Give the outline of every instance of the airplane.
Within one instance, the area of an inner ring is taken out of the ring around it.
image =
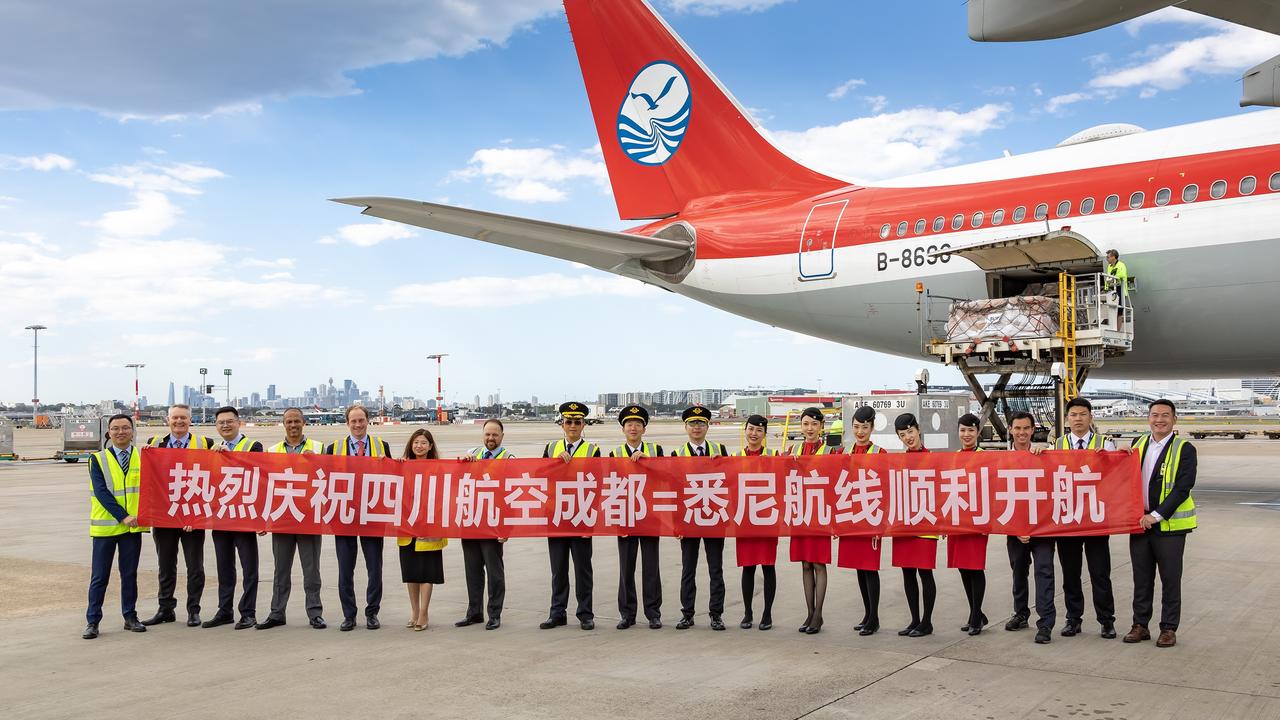
[[[335,201],[363,208],[363,214],[568,260],[651,284],[744,317],[843,344],[922,359],[916,283],[943,297],[985,298],[996,288],[1025,286],[1037,269],[979,268],[968,251],[1015,238],[1035,255],[1053,258],[1052,270],[1101,272],[1103,251],[1116,248],[1140,286],[1133,293],[1135,349],[1105,362],[1092,377],[1221,377],[1277,374],[1280,361],[1280,110],[1257,111],[1150,132],[1125,124],[1093,127],[1054,148],[861,185],[818,173],[787,156],[645,0],[565,0],[565,8],[620,218],[649,221],[621,233],[403,199],[358,196]]]

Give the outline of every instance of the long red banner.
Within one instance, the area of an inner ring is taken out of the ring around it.
[[[406,461],[373,458],[149,449],[143,450],[139,520],[142,525],[316,534],[469,538],[643,535],[705,537],[737,537],[961,534],[970,533],[1049,536],[1119,534],[1137,531],[1143,508],[1138,457],[1125,452],[1050,451],[1038,456],[1019,452],[840,455],[808,457],[751,457],[546,460]]]

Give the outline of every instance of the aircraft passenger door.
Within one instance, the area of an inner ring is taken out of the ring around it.
[[[799,278],[803,281],[824,279],[834,277],[834,251],[836,247],[840,222],[849,201],[847,199],[817,204],[811,207],[801,235],[798,252]]]

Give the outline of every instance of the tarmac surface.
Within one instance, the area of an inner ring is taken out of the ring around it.
[[[453,628],[467,604],[459,544],[445,549],[446,584],[435,589],[428,632],[407,631],[408,601],[399,579],[395,543],[386,543],[382,629],[340,633],[333,543],[325,541],[322,568],[327,631],[307,626],[298,567],[287,626],[267,631],[187,628],[181,621],[134,635],[120,628],[118,581],[112,577],[99,640],[81,641],[89,566],[87,465],[47,461],[0,464],[0,708],[11,718],[160,717],[601,718],[1072,718],[1280,718],[1280,440],[1198,440],[1201,466],[1195,494],[1202,522],[1187,544],[1182,623],[1174,649],[1101,639],[1089,608],[1082,635],[1035,646],[1031,630],[1003,631],[1011,604],[1004,542],[989,543],[986,612],[992,623],[980,637],[960,633],[967,612],[957,572],[939,568],[935,635],[910,640],[895,633],[908,619],[897,570],[882,570],[881,632],[861,638],[852,629],[862,613],[854,572],[831,568],[823,632],[813,637],[795,632],[805,616],[798,564],[787,562],[786,539],[781,542],[774,630],[738,629],[742,601],[731,541],[726,548],[726,632],[711,632],[704,612],[691,630],[678,631],[679,550],[675,540],[662,541],[663,628],[616,630],[617,556],[613,539],[594,541],[596,631],[569,626],[543,631],[550,591],[545,541],[516,539],[506,545],[508,595],[501,629]],[[1111,539],[1118,632],[1129,626],[1132,582],[1125,537]],[[506,444],[521,456],[533,456],[559,430],[553,424],[509,424]],[[151,539],[143,539],[138,610],[144,619],[155,610],[155,554]],[[459,454],[480,441],[478,425],[432,428],[446,456]],[[58,432],[23,429],[15,434],[19,455],[48,457],[57,446]],[[271,596],[270,538],[262,537],[258,619],[265,619]],[[216,575],[211,541],[206,543],[205,620],[216,605]],[[656,423],[649,438],[669,445],[682,435],[679,423]],[[586,434],[607,447],[620,438],[616,426],[600,425]],[[412,426],[393,426],[377,430],[399,451]],[[246,435],[266,441],[283,437],[280,427],[246,428]],[[712,437],[737,446],[737,426],[717,426]],[[341,436],[343,427],[316,427],[311,435],[323,441]],[[699,607],[706,609],[706,570],[699,577]],[[183,620],[184,578],[179,576],[179,621]],[[357,595],[364,585],[362,565],[357,571]],[[757,580],[756,618],[763,602]]]

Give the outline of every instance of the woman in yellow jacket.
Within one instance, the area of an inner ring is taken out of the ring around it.
[[[434,584],[444,584],[442,549],[448,544],[448,538],[424,538],[402,537],[397,539],[402,579],[406,584],[410,600],[411,618],[406,627],[419,632],[428,628],[428,610]],[[438,459],[439,455],[432,435],[427,429],[418,429],[411,435],[403,455],[404,460],[423,459]]]

